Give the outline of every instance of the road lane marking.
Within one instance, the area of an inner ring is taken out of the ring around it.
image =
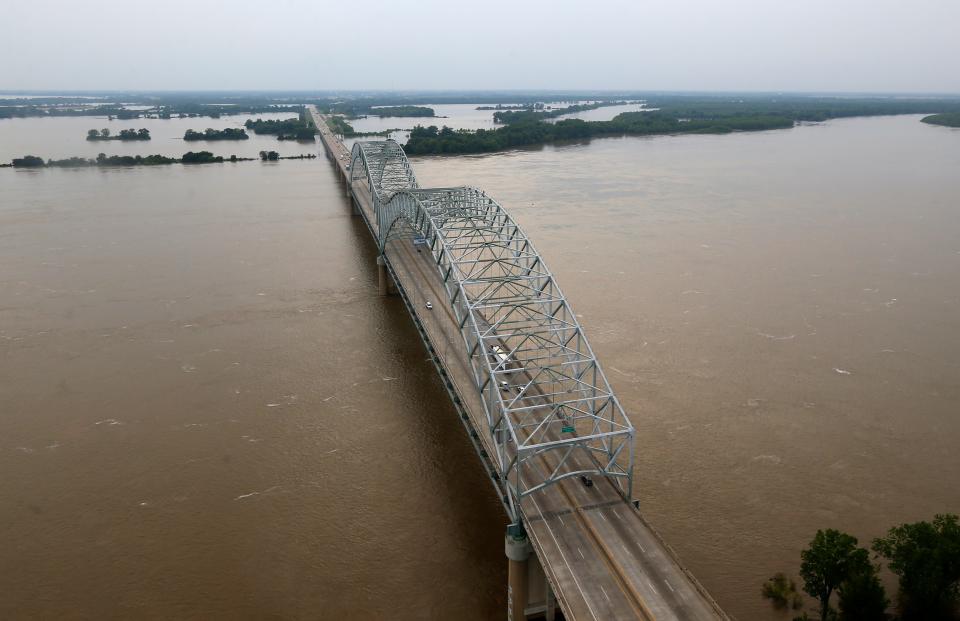
[[[603,594],[609,603],[611,601],[609,596],[605,590],[602,585],[599,585],[601,590]]]
[[[577,549],[581,557],[581,559],[585,560],[585,558],[581,548],[578,546],[577,545]]]
[[[671,592],[675,592],[674,588],[672,586],[665,577],[664,580],[664,581],[668,587],[671,591]]]
[[[650,587],[654,592],[654,593],[659,594],[658,590],[656,588],[648,578],[647,582]]]
[[[646,551],[643,545],[638,541],[636,543],[640,548],[643,553],[646,554]]]

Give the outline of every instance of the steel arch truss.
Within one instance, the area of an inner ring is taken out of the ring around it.
[[[483,405],[489,445],[495,447],[502,491],[515,518],[522,498],[563,479],[583,475],[608,476],[627,500],[632,500],[633,428],[600,367],[574,313],[531,241],[500,205],[475,187],[393,190],[376,209],[381,254],[394,227],[401,220],[412,228],[430,251],[459,328]]]
[[[365,179],[375,204],[375,208],[379,213],[379,205],[389,199],[394,192],[405,189],[414,189],[420,187],[401,146],[393,140],[357,142],[353,145],[351,155],[351,183]]]

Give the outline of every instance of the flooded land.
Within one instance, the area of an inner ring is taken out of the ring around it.
[[[0,618],[497,618],[505,610],[504,516],[399,299],[377,297],[374,247],[325,158],[315,160],[129,168],[0,170],[0,512]],[[760,584],[775,571],[796,572],[800,551],[818,528],[840,528],[867,542],[894,524],[960,510],[960,175],[960,130],[926,124],[913,115],[836,120],[767,132],[599,139],[481,156],[412,158],[421,186],[478,185],[505,206],[535,242],[577,313],[636,431],[636,486],[642,509],[721,605],[739,619],[781,619],[759,595]],[[240,127],[247,116],[113,122],[83,117],[0,120],[0,159],[184,152],[197,148],[249,157],[268,147],[289,156],[316,151],[316,146],[254,135],[238,144],[182,142],[185,129]],[[150,128],[150,143],[87,143],[87,129]],[[490,111],[436,107],[466,128],[487,127]],[[357,131],[412,127],[429,119],[376,118],[354,122]]]

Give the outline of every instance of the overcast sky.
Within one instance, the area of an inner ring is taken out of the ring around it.
[[[0,89],[252,89],[573,89],[960,92],[960,0],[664,0],[660,1],[418,0],[339,2],[312,0],[166,0],[151,3],[113,0],[0,0]]]

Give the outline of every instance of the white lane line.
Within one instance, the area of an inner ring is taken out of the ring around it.
[[[658,590],[656,588],[648,578],[647,582],[650,587],[654,592],[654,593],[659,594]]]
[[[629,556],[630,556],[630,552],[629,551],[626,547],[625,544],[621,543],[621,546],[625,553]]]
[[[611,601],[609,597],[609,596],[601,584],[599,586],[603,594],[609,603]]]
[[[646,554],[646,551],[643,545],[638,541],[636,543],[640,548],[643,553]]]
[[[616,516],[618,520],[622,520],[622,518],[618,512],[617,508],[616,510],[615,508],[613,511]]]
[[[578,552],[580,555],[582,557],[580,558],[585,560],[585,558],[581,548],[578,545],[577,547]]]
[[[540,517],[544,522],[550,535],[554,542],[560,555],[562,560],[575,584],[591,616],[595,621],[599,621],[597,616],[576,575],[573,571],[552,529],[546,522],[539,504],[536,499],[531,496],[530,498]],[[536,539],[536,532],[530,531],[534,536]]]
[[[667,580],[668,579],[664,579],[664,581],[668,587],[671,591],[671,592],[675,592],[674,588],[672,586]]]
[[[565,524],[562,518],[563,517],[559,515],[557,516],[562,526],[563,525],[565,528]]]
[[[601,511],[599,514],[601,518],[605,521],[607,521],[607,520],[603,513]]]

